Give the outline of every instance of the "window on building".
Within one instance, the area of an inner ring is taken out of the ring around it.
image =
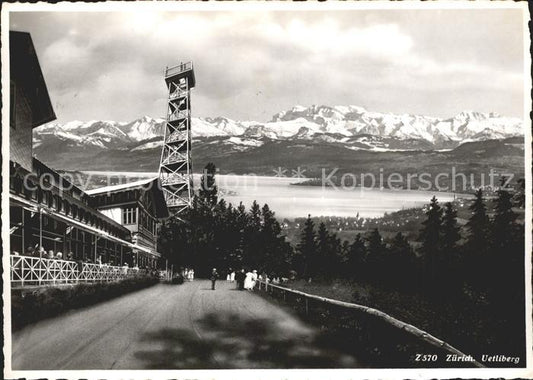
[[[134,206],[129,208],[125,208],[122,210],[123,216],[123,224],[136,224],[137,222],[137,210]]]

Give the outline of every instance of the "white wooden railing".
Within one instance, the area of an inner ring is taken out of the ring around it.
[[[293,295],[293,301],[304,303],[306,316],[310,314],[310,301],[317,301],[322,305],[328,305],[340,307],[357,312],[359,312],[373,319],[380,320],[389,325],[404,331],[420,340],[451,354],[454,354],[460,357],[466,357],[467,355],[444,341],[412,325],[397,319],[379,310],[362,305],[340,301],[306,293],[259,280],[255,284],[257,289],[262,290],[272,295],[282,298],[284,302],[288,302],[289,295]],[[474,360],[471,364],[476,367],[483,368],[484,366]]]
[[[38,257],[11,255],[10,260],[11,283],[12,287],[36,286],[70,284],[98,282],[108,282],[121,280],[127,278],[142,276],[147,274],[146,270],[134,268],[122,267],[71,261],[39,258]]]

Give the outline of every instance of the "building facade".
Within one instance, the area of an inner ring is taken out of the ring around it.
[[[32,129],[56,118],[31,37],[28,33],[11,31],[10,36],[10,99],[9,162],[10,249],[12,255],[44,256],[49,259],[50,254],[67,259],[114,265],[144,266],[151,268],[157,268],[159,256],[155,243],[157,236],[155,218],[167,216],[166,203],[160,201],[163,195],[152,192],[143,195],[132,203],[138,208],[134,216],[142,222],[134,229],[131,223],[124,223],[105,207],[101,207],[101,196],[94,197],[73,184],[40,161],[32,156]],[[134,189],[131,194],[137,194],[138,190]]]
[[[140,248],[134,249],[134,256],[136,257],[140,249],[149,250],[148,254],[140,256],[138,263],[141,266],[150,266],[161,258],[157,248],[157,239],[159,227],[161,220],[168,217],[168,212],[163,193],[160,186],[159,178],[151,178],[149,179],[95,189],[87,191],[91,198],[91,205],[97,209],[104,215],[119,223],[131,233],[132,241],[135,246]]]

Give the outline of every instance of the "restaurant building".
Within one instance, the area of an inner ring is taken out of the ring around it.
[[[32,130],[37,127],[56,118],[31,37],[29,33],[10,31],[10,71],[9,182],[10,246],[11,255],[47,256],[51,250],[55,256],[61,252],[62,257],[87,262],[115,265],[143,266],[156,269],[160,255],[157,251],[157,225],[159,220],[169,215],[160,189],[147,190],[142,185],[110,190],[109,194],[101,191],[84,191],[32,156]],[[124,219],[122,213],[117,217],[115,207],[125,210]]]
[[[121,225],[131,233],[132,241],[136,247],[134,251],[135,258],[141,266],[151,267],[160,259],[160,255],[157,251],[157,238],[161,220],[169,216],[163,193],[160,185],[160,181],[157,177],[138,181],[95,189],[85,192],[91,196],[91,204],[103,214]],[[140,250],[144,250],[145,255]]]

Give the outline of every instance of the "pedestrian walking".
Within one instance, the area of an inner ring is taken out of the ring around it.
[[[244,285],[244,289],[249,290],[253,290],[254,283],[253,282],[253,273],[249,271],[248,271],[245,276]]]
[[[252,290],[254,289],[258,278],[257,270],[253,270],[252,273]]]
[[[212,287],[212,288],[210,289],[215,290],[216,279],[217,280],[219,276],[219,275],[216,269],[217,268],[213,268],[210,279],[211,279]]]
[[[241,269],[240,271],[235,274],[235,277],[237,285],[237,289],[242,290],[244,289],[244,283],[246,275],[245,274],[244,269]]]

